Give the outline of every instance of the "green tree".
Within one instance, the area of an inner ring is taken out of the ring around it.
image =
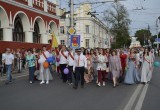
[[[137,37],[137,40],[141,42],[140,43],[143,47],[143,45],[147,45],[148,41],[147,43],[148,39],[149,41],[150,39],[153,44],[153,39],[151,40],[151,37],[152,39],[151,34],[151,32],[147,29],[140,29],[142,30],[137,30],[135,34],[135,37]]]
[[[105,15],[104,19],[110,26],[110,30],[111,32],[114,36],[114,41],[112,45],[112,48],[120,48],[125,46],[129,46],[130,44],[129,29],[129,25],[131,21],[129,18],[129,15],[126,8],[121,4],[119,2],[115,2],[117,3],[113,4],[111,10],[108,11],[108,10],[105,11]]]

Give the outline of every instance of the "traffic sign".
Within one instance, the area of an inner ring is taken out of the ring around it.
[[[70,27],[68,31],[69,34],[71,35],[75,33],[75,28],[71,27]]]

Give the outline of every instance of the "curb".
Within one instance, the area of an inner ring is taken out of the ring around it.
[[[29,76],[27,75],[29,74],[23,74],[21,75],[13,76],[13,80],[18,79],[25,77]],[[6,80],[6,78],[2,78],[4,79],[0,79],[0,84],[4,83]]]

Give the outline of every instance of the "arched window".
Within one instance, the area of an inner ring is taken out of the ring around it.
[[[34,25],[33,40],[33,42],[36,43],[40,43],[40,32],[38,22],[36,21]]]
[[[25,40],[25,36],[23,31],[23,27],[21,19],[19,16],[17,16],[14,23],[13,37],[13,41],[22,42],[26,41]]]

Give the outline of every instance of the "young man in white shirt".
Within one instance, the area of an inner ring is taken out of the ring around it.
[[[87,69],[87,62],[86,57],[82,54],[81,53],[81,49],[78,49],[77,52],[77,54],[74,58],[74,64],[73,69],[75,76],[75,83],[73,87],[75,89],[79,88],[78,87],[79,78],[81,81],[81,86],[83,89],[84,85],[84,72],[86,67]]]
[[[67,78],[69,82],[69,85],[73,84],[72,83],[72,79],[73,71],[74,57],[74,53],[72,49],[70,48],[69,47],[68,57],[67,61],[68,59],[68,70],[69,68],[68,78]]]
[[[66,83],[67,81],[67,74],[64,74],[64,70],[67,66],[68,52],[66,49],[66,46],[64,45],[63,44],[62,48],[59,53],[60,60],[59,65],[60,63],[60,70],[62,75],[63,83]]]
[[[14,63],[14,57],[12,53],[11,55],[11,51],[8,47],[6,50],[6,53],[3,57],[2,62],[5,63],[6,68],[7,72],[7,80],[6,84],[10,84],[8,83],[12,81],[11,70]]]

